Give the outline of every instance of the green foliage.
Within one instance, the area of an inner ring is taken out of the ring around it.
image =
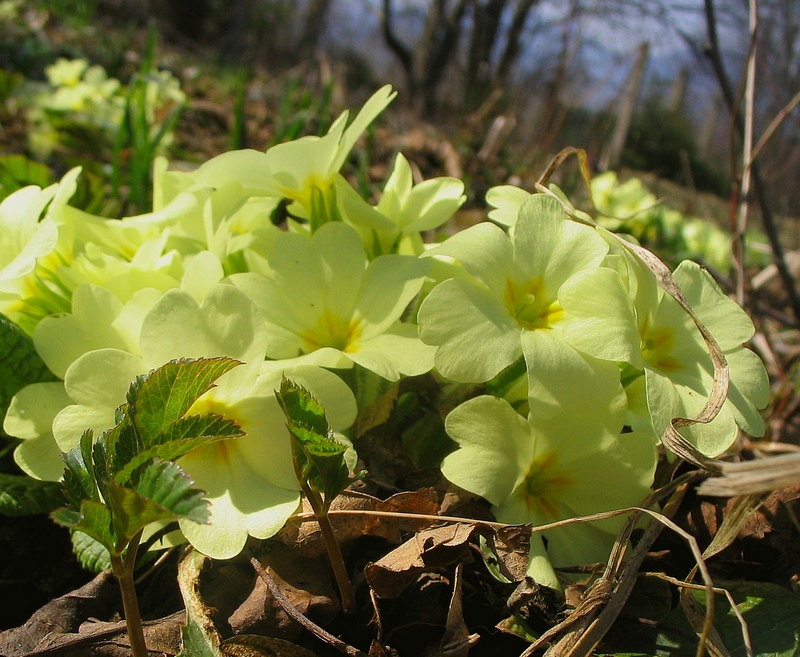
[[[33,77],[39,75],[44,67],[54,56],[55,48],[45,33],[27,17],[25,10],[25,0],[6,0],[0,7],[0,69],[18,72],[27,77]]]
[[[181,92],[177,81],[167,72],[158,72],[154,66],[156,31],[152,29],[149,36],[144,58],[139,70],[130,81],[125,99],[124,116],[118,130],[114,146],[113,170],[112,181],[116,192],[119,193],[122,183],[124,153],[128,153],[127,171],[129,183],[129,203],[135,211],[143,212],[147,208],[150,196],[151,174],[154,158],[172,141],[174,130],[185,106],[185,95]]]
[[[24,386],[32,383],[57,380],[55,376],[49,371],[35,349],[32,340],[21,328],[0,313],[0,414],[5,415],[12,397]]]
[[[715,582],[730,591],[748,627],[754,656],[791,657],[800,653],[800,631],[797,620],[800,616],[800,595],[771,583],[761,582]],[[678,607],[654,622],[640,626],[625,637],[619,637],[614,643],[614,655],[633,654],[644,654],[656,657],[689,657],[697,654],[697,639],[688,622],[682,608]],[[731,655],[745,654],[745,650],[741,624],[732,611],[726,597],[718,594],[715,598],[714,626]],[[704,591],[694,591],[693,596],[701,605],[705,604],[706,595]]]
[[[243,434],[234,422],[212,415],[183,417],[194,402],[211,387],[214,380],[239,364],[231,358],[174,361],[145,376],[139,377],[131,384],[127,402],[118,409],[116,426],[103,434],[95,441],[91,429],[84,432],[79,447],[64,454],[66,468],[63,481],[68,505],[53,513],[56,522],[86,534],[107,548],[112,556],[121,554],[140,532],[152,522],[182,518],[203,522],[207,520],[207,503],[180,467],[172,461],[198,446]]]
[[[59,19],[81,25],[85,24],[94,19],[97,9],[100,4],[101,0],[33,0],[32,4],[58,17]]]
[[[20,85],[25,77],[18,72],[0,69],[0,106],[1,106],[11,99],[15,91]]]
[[[24,475],[16,475],[0,473],[0,515],[15,517],[48,513],[52,511],[63,502],[63,497],[59,483],[40,481]]]
[[[21,155],[7,155],[0,157],[0,201],[17,190],[28,185],[37,185],[43,189],[53,182],[51,172],[47,166]]]
[[[287,427],[292,437],[292,445],[296,471],[301,482],[307,484],[311,490],[322,498],[322,507],[326,512],[332,501],[351,481],[344,457],[347,447],[336,440],[325,415],[325,410],[316,398],[305,388],[283,376],[280,390],[276,393],[278,401],[287,419]]]
[[[78,560],[82,567],[92,572],[100,572],[111,569],[111,561],[109,551],[99,542],[90,536],[80,531],[73,531],[71,537],[73,550]]]
[[[314,93],[298,78],[290,78],[282,94],[273,137],[271,143],[277,144],[296,139],[304,135],[322,133],[330,127],[333,117],[331,104],[334,87],[333,81],[326,85],[321,94]]]

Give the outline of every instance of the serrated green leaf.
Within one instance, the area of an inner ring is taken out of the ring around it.
[[[197,489],[192,488],[193,482],[183,470],[175,463],[156,459],[153,463],[140,469],[132,476],[131,483],[139,494],[152,500],[170,512],[175,517],[189,519],[199,523],[208,522],[208,501],[204,499],[204,492]]]
[[[326,418],[323,406],[307,389],[283,376],[280,389],[276,395],[278,400],[291,427],[302,427],[310,432],[324,438],[331,435],[331,430]],[[313,436],[309,434],[309,439],[313,441]]]
[[[15,475],[0,473],[0,515],[11,516],[15,517],[48,513],[64,504],[64,497],[60,483],[36,480],[26,475]]]
[[[57,509],[50,514],[53,521],[62,526],[73,529],[80,523],[82,517],[79,511],[78,511],[64,507]]]
[[[287,419],[287,427],[295,442],[293,453],[297,463],[297,469],[310,488],[323,496],[324,505],[326,509],[332,501],[349,484],[349,470],[344,460],[347,447],[334,439],[332,430],[326,418],[323,406],[308,390],[283,376],[280,391],[276,391],[277,399]]]
[[[107,547],[112,552],[119,542],[112,528],[111,513],[105,504],[86,499],[81,505],[80,511],[65,508],[59,509],[52,513],[51,517],[56,523],[74,530],[82,531]],[[120,549],[117,554],[121,553]]]
[[[59,380],[48,369],[34,348],[33,341],[23,330],[4,315],[0,314],[0,417],[4,417],[13,396],[25,386],[33,383]]]
[[[243,430],[235,421],[216,414],[194,415],[182,418],[169,425],[154,441],[157,446],[166,446],[174,442],[178,448],[182,442],[189,439],[202,438],[220,438],[218,439],[237,437],[245,435]],[[194,448],[188,448],[182,453],[186,453]]]
[[[62,454],[62,459],[65,463],[65,470],[63,478],[63,487],[69,506],[75,510],[79,509],[84,500],[100,501],[99,492],[95,484],[91,457],[86,458],[87,453],[90,453],[92,436],[91,430],[87,430],[83,435],[79,447]]]
[[[147,461],[156,458],[166,461],[173,461],[199,447],[221,440],[245,435],[236,422],[213,414],[208,414],[201,416],[192,416],[180,419],[169,426],[166,431],[155,437],[155,445],[136,454],[115,476],[115,483],[124,484],[128,481],[135,470]]]
[[[71,538],[74,552],[82,567],[97,573],[111,569],[111,560],[109,550],[99,542],[87,534],[79,531],[72,531]]]
[[[93,443],[91,452],[92,456],[90,461],[92,469],[91,474],[101,494],[105,494],[105,486],[113,477],[112,457],[108,449],[108,437],[118,430],[119,425],[113,429],[103,433],[98,440]]]
[[[107,453],[105,457],[108,468],[103,472],[103,480],[112,479],[116,473],[134,458],[142,450],[142,442],[129,414],[129,406],[125,404],[118,408],[117,424],[103,435],[102,439]]]
[[[112,553],[120,554],[128,543],[145,527],[151,523],[172,518],[172,514],[162,506],[133,489],[109,483],[106,493],[106,500],[111,512],[111,517],[117,542],[111,549]]]
[[[112,549],[120,553],[126,544],[143,528],[153,522],[177,518],[187,518],[201,523],[208,521],[208,503],[202,491],[191,488],[193,482],[180,467],[170,461],[154,460],[141,466],[133,473],[127,486],[110,483],[105,487],[104,496],[109,508],[117,543]]]
[[[128,393],[128,402],[131,407],[134,420],[145,448],[152,446],[152,441],[171,424],[183,416],[197,399],[212,387],[215,380],[241,363],[233,359],[220,357],[207,359],[183,359],[168,363],[135,382]]]

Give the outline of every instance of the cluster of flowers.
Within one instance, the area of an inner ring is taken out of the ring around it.
[[[104,143],[112,144],[125,114],[127,91],[118,79],[110,77],[102,66],[90,66],[86,59],[59,59],[45,69],[48,83],[40,84],[30,83],[26,93],[28,106],[27,117],[30,124],[28,139],[30,148],[40,159],[44,159],[69,138],[69,133],[95,132]],[[169,71],[152,71],[146,75],[145,112],[147,122],[153,131],[158,130],[158,117],[185,103],[185,94],[181,91],[179,81]],[[172,135],[168,135],[161,143],[162,148],[168,146]],[[81,138],[78,133],[71,138]]]
[[[629,234],[642,243],[669,254],[679,260],[684,258],[699,259],[705,264],[724,274],[729,273],[732,267],[731,252],[731,235],[710,221],[687,215],[667,206],[656,197],[640,179],[633,177],[620,184],[617,173],[610,171],[594,177],[592,181],[592,197],[599,214],[597,221],[600,225],[616,232]],[[765,237],[751,230],[748,234],[746,259],[748,264],[766,266],[769,262],[769,255]]]
[[[673,416],[691,417],[702,407],[712,385],[713,367],[701,333],[686,312],[621,240],[571,209],[556,193],[533,193],[507,186],[490,190],[491,219],[435,244],[424,244],[421,235],[445,223],[465,200],[463,182],[446,176],[414,184],[411,167],[399,154],[377,205],[364,200],[339,172],[360,135],[394,97],[387,86],[373,96],[348,127],[345,112],[323,137],[308,137],[261,151],[245,150],[221,154],[189,173],[168,170],[164,160],[156,165],[153,212],[114,220],[89,215],[68,205],[79,172],[75,169],[47,190],[29,186],[9,196],[0,207],[0,310],[29,331],[44,362],[60,380],[26,386],[13,399],[4,422],[5,432],[22,439],[14,454],[20,467],[33,477],[56,480],[62,475],[61,453],[76,446],[85,429],[108,430],[133,378],[176,358],[228,356],[243,362],[196,402],[196,412],[214,411],[237,421],[247,435],[196,449],[179,462],[211,500],[211,524],[181,521],[183,536],[202,552],[219,559],[237,555],[248,537],[273,536],[297,509],[299,500],[285,420],[274,395],[283,373],[309,389],[326,408],[330,424],[344,439],[359,410],[353,392],[337,373],[355,367],[391,381],[435,370],[439,380],[473,384],[481,392],[447,414],[446,430],[459,447],[444,459],[441,470],[452,483],[488,499],[501,522],[537,524],[639,504],[652,484],[659,438]],[[725,352],[732,376],[729,397],[713,423],[683,430],[702,453],[714,456],[731,446],[740,428],[756,436],[765,428],[757,410],[768,402],[768,381],[761,361],[742,345],[754,334],[751,321],[696,264],[683,263],[674,274],[688,300]],[[613,520],[557,528],[532,542],[530,573],[543,585],[558,586],[554,568],[604,559],[621,522]],[[286,210],[287,229],[276,227],[271,217]]]

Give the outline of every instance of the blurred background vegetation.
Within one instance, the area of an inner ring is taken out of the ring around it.
[[[530,188],[554,154],[567,145],[586,149],[596,171],[619,170],[621,178],[648,173],[691,192],[668,199],[677,209],[728,223],[730,199],[742,171],[734,116],[722,100],[712,55],[718,54],[735,88],[739,88],[749,45],[747,1],[677,0],[58,0],[3,0],[0,4],[0,119],[5,153],[31,155],[29,112],[20,112],[22,81],[47,81],[46,69],[59,58],[85,58],[127,89],[132,78],[164,70],[177,80],[187,99],[174,126],[175,138],[152,144],[150,156],[167,151],[171,159],[198,162],[232,147],[264,148],[276,142],[322,131],[342,108],[355,107],[377,87],[389,81],[402,93],[384,121],[384,133],[373,145],[379,152],[363,157],[356,165],[379,180],[393,151],[403,148],[425,176],[443,173],[464,177],[477,206],[488,186],[510,182]],[[795,0],[762,0],[759,5],[761,33],[770,35],[759,42],[755,134],[759,135],[800,89],[800,8]],[[761,170],[787,246],[797,249],[800,200],[797,172],[800,161],[800,112],[792,112],[759,155]],[[74,164],[79,138],[90,138],[85,128],[76,132],[68,149],[63,143],[39,159],[58,169]],[[131,147],[112,138],[106,159],[125,158]],[[566,167],[557,182],[568,187],[578,181],[577,172]],[[719,34],[719,52],[712,52],[711,27]],[[96,142],[88,149],[101,154],[105,148]]]

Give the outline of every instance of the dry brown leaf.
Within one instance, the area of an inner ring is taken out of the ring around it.
[[[423,571],[430,568],[445,567],[469,558],[469,541],[478,528],[473,524],[462,524],[458,523],[423,530],[375,563],[368,564],[364,570],[368,583],[379,598],[393,598],[399,596],[406,587]]]
[[[526,579],[529,557],[531,530],[531,525],[514,525],[497,529],[494,533],[494,548],[503,574],[512,581],[519,582]]]
[[[435,516],[439,514],[440,506],[437,492],[432,488],[424,488],[416,491],[399,493],[383,500],[367,495],[343,494],[333,500],[329,516],[339,542],[342,545],[362,536],[382,537],[392,543],[398,544],[402,542],[404,534],[417,531],[431,525],[433,521],[417,518],[389,517],[372,516],[365,512],[374,511]],[[304,556],[313,557],[327,554],[321,532],[317,522],[306,518],[291,518],[278,537],[285,543],[302,552]],[[304,499],[303,516],[312,514],[310,507]],[[348,515],[348,511],[360,512]]]
[[[264,566],[281,592],[299,612],[324,625],[338,614],[340,606],[331,582],[330,568],[325,557],[310,559],[289,547],[277,542],[271,542],[265,549],[259,550],[256,556]],[[302,628],[289,618],[281,606],[274,598],[261,578],[255,577],[249,597],[229,616],[228,623],[235,634],[254,634],[274,636],[292,641],[298,638]]]
[[[223,641],[220,647],[222,653],[228,657],[315,657],[314,653],[307,649],[285,640],[271,637],[256,635],[240,635]]]
[[[462,578],[463,564],[459,563],[456,567],[452,594],[448,612],[445,630],[441,643],[440,653],[442,657],[467,657],[470,648],[478,642],[479,635],[470,633],[464,621],[462,603]]]
[[[112,608],[118,594],[118,586],[114,577],[109,571],[98,575],[83,587],[51,601],[35,612],[25,624],[19,627],[0,632],[0,654],[12,657],[25,654],[45,645],[47,641],[51,642],[61,635],[72,635],[78,631],[81,623],[89,616],[101,616]]]

